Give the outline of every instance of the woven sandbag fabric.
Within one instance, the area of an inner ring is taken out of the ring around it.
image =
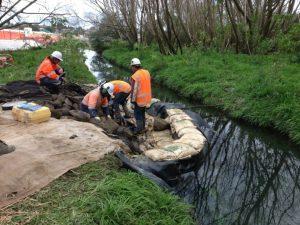
[[[170,130],[165,130],[163,131],[154,132],[153,131],[152,136],[154,140],[154,142],[158,148],[162,148],[167,145],[171,144],[173,141],[172,136],[172,132],[171,134]]]
[[[174,108],[175,109],[168,109],[166,110],[169,117],[170,116],[181,114],[184,114],[184,111],[183,110]]]
[[[194,124],[192,118],[188,115],[181,109],[166,109],[168,116],[166,119],[170,124],[171,128],[171,134],[168,135],[165,131],[161,136],[156,135],[154,139],[156,139],[156,147],[152,149],[145,151],[145,155],[154,161],[174,160],[178,160],[188,158],[193,156],[199,154],[205,146],[207,141],[203,134],[200,132]],[[175,140],[172,137],[173,134],[180,138]]]
[[[181,121],[182,120],[192,120],[192,118],[186,114],[184,113],[180,114],[176,114],[169,117],[169,121],[172,123]]]
[[[191,137],[198,136],[203,136],[203,134],[198,130],[193,127],[186,127],[188,128],[184,128],[180,130],[177,134],[179,138],[185,135],[190,135]]]
[[[183,120],[179,121],[171,123],[172,132],[177,134],[181,131],[180,130],[188,128],[192,128],[196,129],[196,127],[191,120]]]
[[[189,145],[195,149],[196,151],[201,152],[201,151],[204,147],[206,143],[206,139],[203,135],[195,134],[186,134],[179,138],[180,139],[173,141],[176,143],[180,143]]]
[[[181,143],[174,143],[167,145],[162,148],[156,149],[152,149],[145,152],[145,155],[154,161],[158,161],[171,160],[181,159],[189,157],[198,153],[194,148],[189,145]]]

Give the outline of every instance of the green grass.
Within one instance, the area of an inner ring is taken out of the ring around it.
[[[157,185],[137,174],[123,169],[119,169],[118,160],[109,154],[107,157],[97,162],[87,164],[67,173],[33,196],[11,207],[0,213],[0,218],[7,218],[6,224],[39,224],[37,225],[46,224],[56,225],[71,224],[78,224],[87,225],[91,224],[112,225],[180,225],[189,225],[194,224],[189,212],[192,208],[181,202],[179,198],[171,195],[161,190]]]
[[[93,224],[110,225],[153,225],[171,225],[175,224],[184,225],[189,225],[194,224],[191,214],[191,207],[183,202],[177,197],[167,193],[147,179],[137,174],[120,168],[118,160],[109,154],[105,159],[93,163],[89,163],[67,173],[51,183],[49,186],[44,188],[36,194],[19,203],[0,212],[0,224],[32,224],[39,225],[43,224],[60,225],[68,224],[85,225]],[[33,79],[36,68],[44,57],[53,51],[57,49],[63,52],[65,60],[62,65],[69,73],[68,78],[70,80],[86,83],[94,82],[95,80],[84,64],[84,59],[77,49],[84,47],[80,42],[73,40],[64,40],[46,49],[39,49],[19,51],[13,53],[15,60],[14,66],[0,70],[0,83],[4,83],[10,81],[24,79]]]
[[[255,55],[251,56],[247,55],[227,53],[203,52],[190,48],[186,48],[183,55],[169,56],[162,56],[155,48],[142,48],[134,50],[130,50],[120,44],[116,44],[104,52],[104,56],[108,59],[121,66],[128,68],[131,58],[136,57],[140,58],[145,68],[149,69],[155,81],[175,90],[183,96],[201,101],[207,104],[212,105],[227,112],[232,118],[240,118],[255,124],[265,127],[273,127],[279,131],[288,135],[295,142],[300,145],[300,64],[292,62],[292,56],[286,55]]]
[[[73,39],[65,39],[55,44],[49,46],[46,48],[38,48],[27,50],[21,50],[12,52],[11,54],[14,58],[15,63],[11,66],[0,69],[0,83],[4,83],[16,80],[30,80],[35,79],[35,73],[38,67],[44,58],[52,53],[53,51],[58,50],[62,52],[64,61],[61,64],[67,73],[67,78],[69,81],[91,83],[96,82],[96,80],[91,74],[86,66],[84,66],[84,59],[83,55],[79,51],[79,49],[83,49],[87,46],[81,42],[77,40]]]

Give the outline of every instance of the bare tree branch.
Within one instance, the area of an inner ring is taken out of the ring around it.
[[[27,0],[25,5],[24,6],[24,1],[18,0],[14,2],[12,1],[8,1],[4,2],[6,6],[3,6],[3,1],[1,1],[0,21],[0,29],[11,28],[20,26],[25,25],[33,25],[40,24],[44,22],[50,18],[55,16],[59,16],[70,15],[66,13],[58,13],[58,11],[63,7],[58,4],[52,10],[48,10],[47,7],[39,3],[38,0]],[[24,21],[23,15],[24,16],[26,15],[43,15],[45,16],[38,21],[31,21],[33,22],[28,21]],[[36,5],[42,8],[44,8],[43,12],[33,12],[25,11],[34,5]]]

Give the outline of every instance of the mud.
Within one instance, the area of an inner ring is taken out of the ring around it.
[[[155,116],[154,121],[153,127],[154,131],[162,131],[170,128],[170,124],[168,122],[161,118],[157,117],[156,118]]]
[[[117,138],[126,139],[126,142],[131,142],[127,139],[132,139],[133,135],[131,131],[128,127],[121,126],[112,119],[105,119],[102,115],[101,109],[99,115],[101,118],[101,122],[90,117],[90,115],[84,112],[80,111],[80,104],[84,96],[91,90],[97,87],[97,85],[89,84],[80,86],[74,83],[67,83],[61,86],[59,94],[52,94],[44,88],[39,85],[33,80],[29,81],[16,81],[0,86],[0,104],[8,103],[22,100],[25,101],[33,101],[38,104],[48,107],[50,109],[52,117],[58,119],[65,119],[65,118],[83,122],[89,122],[103,129],[107,135]],[[162,122],[158,122],[156,127],[163,127]]]
[[[37,84],[35,81],[31,80],[32,81],[17,81],[11,82],[5,85],[0,86],[0,103],[6,103],[10,102],[23,100],[28,101],[33,101],[38,104],[46,106],[50,109],[53,118],[59,119],[64,116],[67,116],[76,120],[81,121],[89,121],[89,117],[79,111],[80,105],[83,98],[94,86],[87,86],[84,88],[74,83],[67,83],[61,86],[59,94],[52,94],[44,88]]]

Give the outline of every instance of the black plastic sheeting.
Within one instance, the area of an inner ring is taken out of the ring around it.
[[[124,167],[125,167],[139,173],[152,180],[160,186],[167,189],[172,192],[176,191],[174,188],[182,179],[186,179],[186,176],[198,170],[198,168],[202,165],[210,151],[209,143],[211,139],[212,135],[212,131],[209,126],[199,115],[188,110],[184,110],[193,120],[193,122],[202,133],[207,137],[208,143],[200,153],[190,158],[179,160],[157,161],[153,161],[145,156],[143,155],[138,155],[134,157],[127,155],[121,150],[117,151],[115,154],[122,162]],[[166,109],[177,108],[183,109],[185,106],[180,104],[166,103],[159,102],[152,105],[150,109],[146,112],[152,116],[158,116],[162,118],[167,118]]]
[[[32,100],[30,101],[37,100],[51,100],[51,93],[49,92],[44,88],[38,84],[37,84],[35,80],[31,80],[25,81],[19,80],[21,81],[15,81],[5,84],[7,85],[0,86],[0,103],[7,102],[8,102],[15,99]],[[79,96],[83,96],[87,94],[87,91],[86,91],[80,86],[74,83],[66,83],[61,86],[60,87],[60,93],[65,94],[63,95]]]

